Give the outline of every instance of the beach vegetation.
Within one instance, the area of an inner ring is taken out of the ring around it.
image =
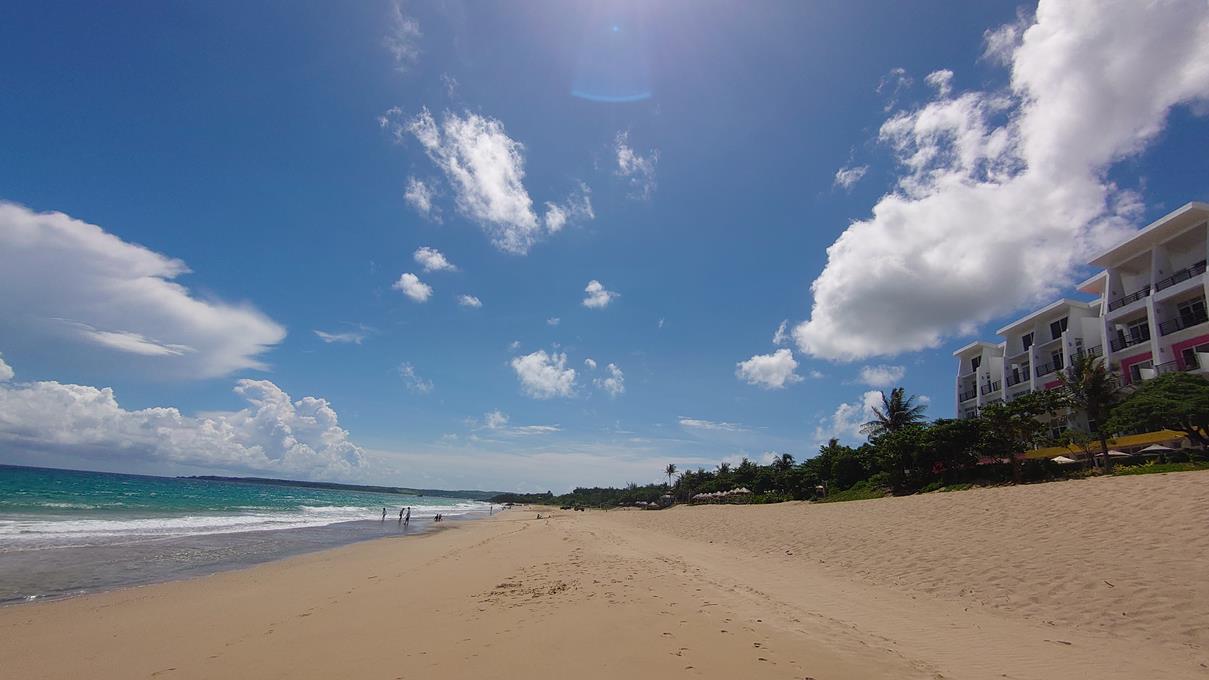
[[[1182,432],[1202,450],[1209,449],[1209,381],[1200,377],[1180,372],[1172,372],[1144,382],[1125,399],[1113,409],[1105,429],[1114,432],[1142,432],[1166,429]]]

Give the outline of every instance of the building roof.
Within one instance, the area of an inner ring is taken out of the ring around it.
[[[1009,332],[1035,320],[1040,317],[1066,307],[1076,307],[1086,309],[1091,308],[1092,303],[1063,298],[1050,304],[1008,324],[996,332],[1000,335],[1005,335]]]
[[[995,349],[999,349],[1001,344],[978,340],[970,343],[952,352],[954,357],[960,356],[969,352],[974,349],[990,348]]]
[[[1209,218],[1209,204],[1198,202],[1190,202],[1157,220],[1119,244],[1102,253],[1090,261],[1090,265],[1101,268],[1112,266],[1130,259],[1205,219]]]

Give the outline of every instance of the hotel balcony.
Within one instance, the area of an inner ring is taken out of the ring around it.
[[[1108,303],[1108,311],[1112,311],[1125,306],[1131,303],[1149,296],[1151,292],[1151,288],[1148,284],[1141,289],[1123,297],[1113,300]]]
[[[1186,314],[1166,321],[1159,324],[1158,328],[1160,336],[1165,336],[1178,331],[1204,323],[1209,320],[1209,315],[1204,312]]]
[[[1015,373],[1007,375],[1005,379],[1006,384],[1009,388],[1028,380],[1029,376],[1027,371],[1020,373]]]
[[[981,389],[983,396],[1000,390],[1002,385],[1000,381],[995,381],[984,384]]]
[[[1049,363],[1041,364],[1036,367],[1036,376],[1041,377],[1047,375],[1063,368],[1061,362],[1057,363]]]
[[[1117,352],[1129,347],[1151,341],[1150,333],[1147,327],[1143,326],[1136,337],[1129,335],[1112,339],[1110,345],[1113,351]]]
[[[1206,261],[1203,260],[1187,268],[1182,269],[1163,279],[1155,283],[1154,288],[1156,292],[1172,286],[1179,283],[1205,273],[1206,269]]]
[[[960,402],[964,402],[973,399],[977,396],[977,389],[971,389],[968,391],[960,392],[958,396]]]
[[[1161,375],[1174,372],[1185,372],[1196,371],[1200,367],[1195,363],[1187,363],[1182,366],[1180,361],[1171,361],[1155,366],[1156,375]]]

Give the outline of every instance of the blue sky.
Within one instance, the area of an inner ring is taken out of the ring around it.
[[[168,474],[219,470],[384,483],[530,490],[656,479],[666,461],[695,465],[785,451],[807,458],[828,435],[852,441],[872,390],[899,384],[931,401],[930,416],[952,417],[953,349],[1067,290],[1085,256],[1185,202],[1208,199],[1205,42],[1194,35],[1209,23],[1204,2],[1174,0],[1148,12],[1123,1],[1042,3],[659,3],[285,3],[30,3],[10,9],[0,27],[0,200],[7,201],[0,228],[0,355],[0,461]],[[420,248],[434,249],[457,269],[424,271]]]

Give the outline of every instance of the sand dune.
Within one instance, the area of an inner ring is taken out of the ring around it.
[[[0,610],[0,676],[19,678],[255,677],[462,678],[478,677],[683,678],[1188,678],[1209,676],[1206,643],[1209,597],[1203,578],[1209,544],[1209,475],[1197,473],[1086,481],[830,505],[678,508],[662,512],[557,513],[545,520],[519,510],[418,538],[382,540],[199,579]]]

